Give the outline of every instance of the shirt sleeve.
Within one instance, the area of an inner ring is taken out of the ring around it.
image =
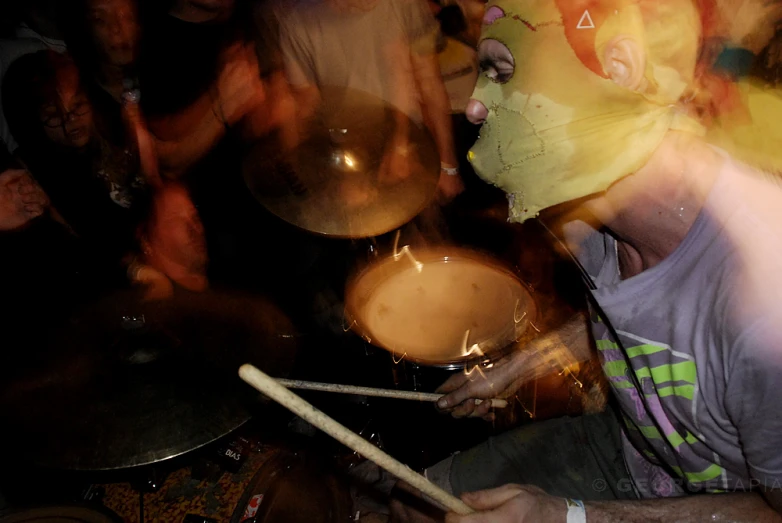
[[[779,398],[779,387],[782,382],[782,313],[776,313],[770,318],[764,318],[745,331],[737,341],[737,357],[731,366],[726,395],[727,412],[737,428],[743,451],[752,479],[769,488],[782,485],[782,409]]]

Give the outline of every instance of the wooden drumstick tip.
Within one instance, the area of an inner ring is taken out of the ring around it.
[[[489,400],[491,401],[491,407],[493,408],[502,409],[507,408],[508,404],[507,400],[494,398],[494,399]],[[481,400],[476,400],[476,405],[481,403],[483,401]]]

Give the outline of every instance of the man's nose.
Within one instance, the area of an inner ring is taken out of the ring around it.
[[[469,121],[474,124],[479,125],[484,123],[488,115],[488,110],[482,102],[474,99],[470,99],[466,109],[466,115]]]

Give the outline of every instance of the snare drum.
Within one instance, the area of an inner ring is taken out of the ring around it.
[[[396,359],[405,359],[421,365],[455,368],[468,364],[490,361],[512,347],[514,342],[526,334],[537,317],[537,308],[530,292],[511,270],[496,260],[474,251],[453,248],[423,249],[403,248],[392,255],[367,267],[349,282],[346,293],[346,314],[350,327],[370,343],[392,352]]]

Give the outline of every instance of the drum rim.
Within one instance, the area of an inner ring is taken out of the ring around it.
[[[344,315],[346,323],[343,328],[346,332],[352,330],[368,343],[387,351],[395,357],[400,357],[405,361],[425,366],[452,369],[475,365],[487,364],[513,350],[521,340],[525,339],[531,329],[527,328],[514,339],[508,340],[500,346],[492,348],[483,355],[472,358],[462,358],[447,360],[431,360],[404,355],[400,355],[394,351],[376,342],[361,314],[357,312],[358,306],[357,290],[362,282],[371,275],[405,259],[406,264],[393,271],[394,275],[410,267],[410,258],[404,254],[398,261],[393,254],[366,266],[350,277],[346,285]],[[517,282],[529,296],[531,306],[527,312],[532,324],[538,320],[540,314],[532,287],[524,282],[511,265],[493,256],[474,249],[462,247],[424,247],[410,252],[416,260],[422,263],[467,261],[476,262],[505,274]],[[387,281],[389,276],[380,281]]]

